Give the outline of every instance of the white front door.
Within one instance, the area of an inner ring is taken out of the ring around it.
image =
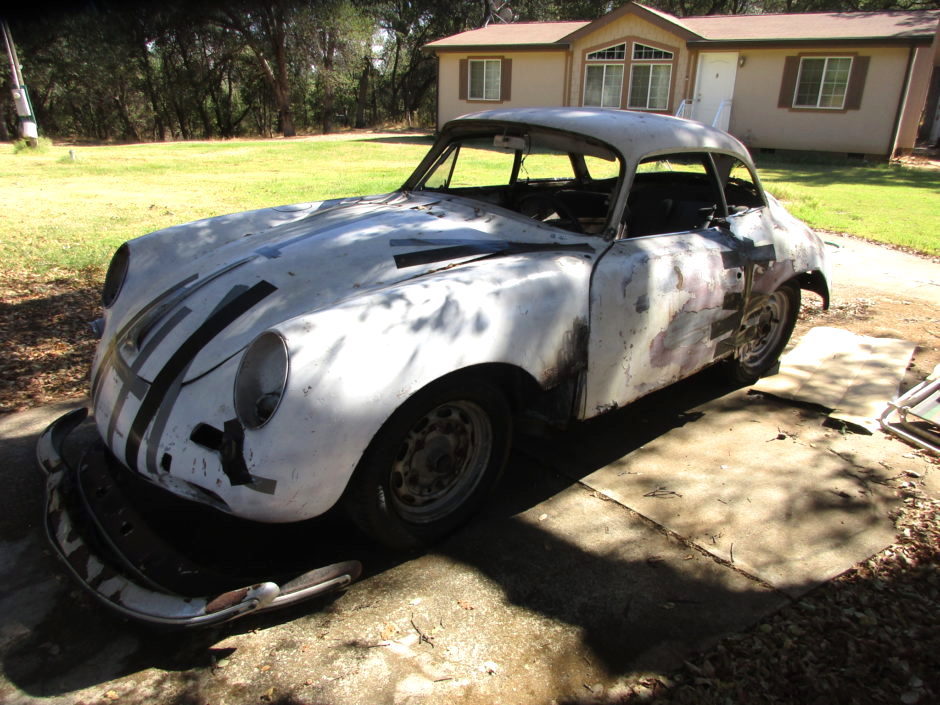
[[[727,130],[729,126],[732,100],[738,63],[738,52],[704,52],[700,54],[698,68],[692,116],[695,120]]]

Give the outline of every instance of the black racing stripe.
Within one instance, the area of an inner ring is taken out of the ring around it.
[[[770,245],[743,247],[739,249],[721,252],[723,265],[725,269],[741,268],[750,263],[758,263],[776,261],[776,255],[774,245]]]
[[[743,316],[741,311],[736,311],[729,316],[712,323],[710,331],[710,339],[712,340],[737,329],[741,322]]]
[[[129,369],[129,380],[121,375],[122,385],[111,413],[106,436],[106,441],[109,447],[113,447],[114,437],[118,420],[129,395],[133,394],[139,401],[144,398],[149,387],[138,375],[139,371],[172,329],[176,327],[191,311],[188,307],[183,307],[176,312],[152,337],[138,355]],[[117,363],[123,363],[121,356],[116,356]]]
[[[149,425],[149,441],[144,462],[144,471],[155,473],[158,468],[157,450],[162,438],[183,384],[183,378],[189,367],[188,363],[178,378],[174,379],[164,397]]]
[[[149,304],[145,306],[126,323],[115,335],[111,336],[109,344],[96,371],[95,378],[91,381],[92,399],[97,398],[104,377],[103,373],[109,365],[118,347],[132,329],[145,317],[151,314],[154,309],[163,303],[166,298],[179,290],[187,286],[198,278],[198,275],[194,274],[176,283],[154,298]]]
[[[748,259],[753,262],[762,262],[775,261],[776,257],[775,248],[773,244],[756,247],[748,252]]]
[[[219,309],[185,340],[167,362],[155,378],[136,415],[128,435],[125,451],[125,461],[129,468],[136,469],[137,457],[145,432],[174,384],[179,380],[202,349],[227,327],[278,288],[266,281],[261,281]]]
[[[742,292],[727,292],[724,297],[722,305],[722,310],[737,310],[743,308],[744,297]]]
[[[506,249],[502,243],[481,243],[469,245],[461,245],[413,252],[394,256],[396,265],[399,269],[483,254],[492,254]]]
[[[567,252],[571,251],[593,253],[594,249],[588,244],[526,243],[499,241],[478,241],[471,244],[465,244],[428,250],[424,250],[393,256],[398,269],[414,266],[439,262],[477,255],[488,256],[498,255],[505,256],[520,254],[543,252]]]
[[[722,263],[724,269],[729,269],[740,268],[744,266],[746,259],[742,253],[738,250],[721,251]]]

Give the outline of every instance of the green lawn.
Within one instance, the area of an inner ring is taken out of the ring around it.
[[[103,267],[119,243],[149,231],[203,217],[260,207],[348,195],[381,193],[398,188],[426,150],[431,139],[412,135],[376,138],[367,135],[345,140],[283,140],[180,143],[119,146],[72,147],[75,159],[70,159],[68,147],[54,146],[43,154],[15,153],[11,145],[0,145],[0,238],[6,271],[42,272],[53,267],[70,271]],[[760,171],[766,187],[812,226],[908,246],[931,254],[940,254],[940,172],[887,166],[838,166],[768,163]]]
[[[765,188],[783,202],[792,213],[815,228],[852,234],[872,240],[900,245],[933,255],[940,255],[940,170],[883,165],[859,166],[843,166],[762,162],[758,169]]]
[[[384,193],[399,187],[424,154],[432,140],[422,136],[406,136],[349,140],[197,142],[119,146],[71,147],[76,160],[70,160],[69,147],[53,147],[44,154],[14,153],[11,145],[0,145],[0,204],[0,245],[5,255],[3,266],[38,272],[54,267],[72,270],[106,265],[115,248],[126,240],[157,229],[205,217],[262,207],[351,195]]]

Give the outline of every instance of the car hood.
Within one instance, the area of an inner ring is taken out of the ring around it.
[[[260,332],[281,322],[381,288],[385,288],[483,258],[498,268],[506,257],[531,257],[534,269],[550,265],[552,254],[568,251],[590,261],[607,244],[599,238],[568,233],[496,207],[482,208],[480,203],[448,195],[397,193],[381,196],[285,207],[210,219],[154,233],[129,243],[132,261],[122,293],[108,315],[104,342],[113,344],[137,376],[152,383],[181,350],[191,351],[182,380],[187,382],[204,375],[239,352]]]

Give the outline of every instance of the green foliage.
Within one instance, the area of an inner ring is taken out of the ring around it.
[[[47,134],[104,142],[127,142],[302,133],[391,122],[430,126],[435,122],[436,56],[421,47],[437,38],[481,26],[489,0],[251,0],[169,0],[159,3],[98,0],[80,3],[63,3],[49,12],[24,12],[10,21],[39,124]],[[940,0],[649,0],[648,5],[681,17],[690,15],[833,10],[871,10],[939,7]],[[586,20],[597,18],[623,4],[626,0],[508,0],[519,21]],[[8,91],[0,91],[0,120],[14,115]]]

